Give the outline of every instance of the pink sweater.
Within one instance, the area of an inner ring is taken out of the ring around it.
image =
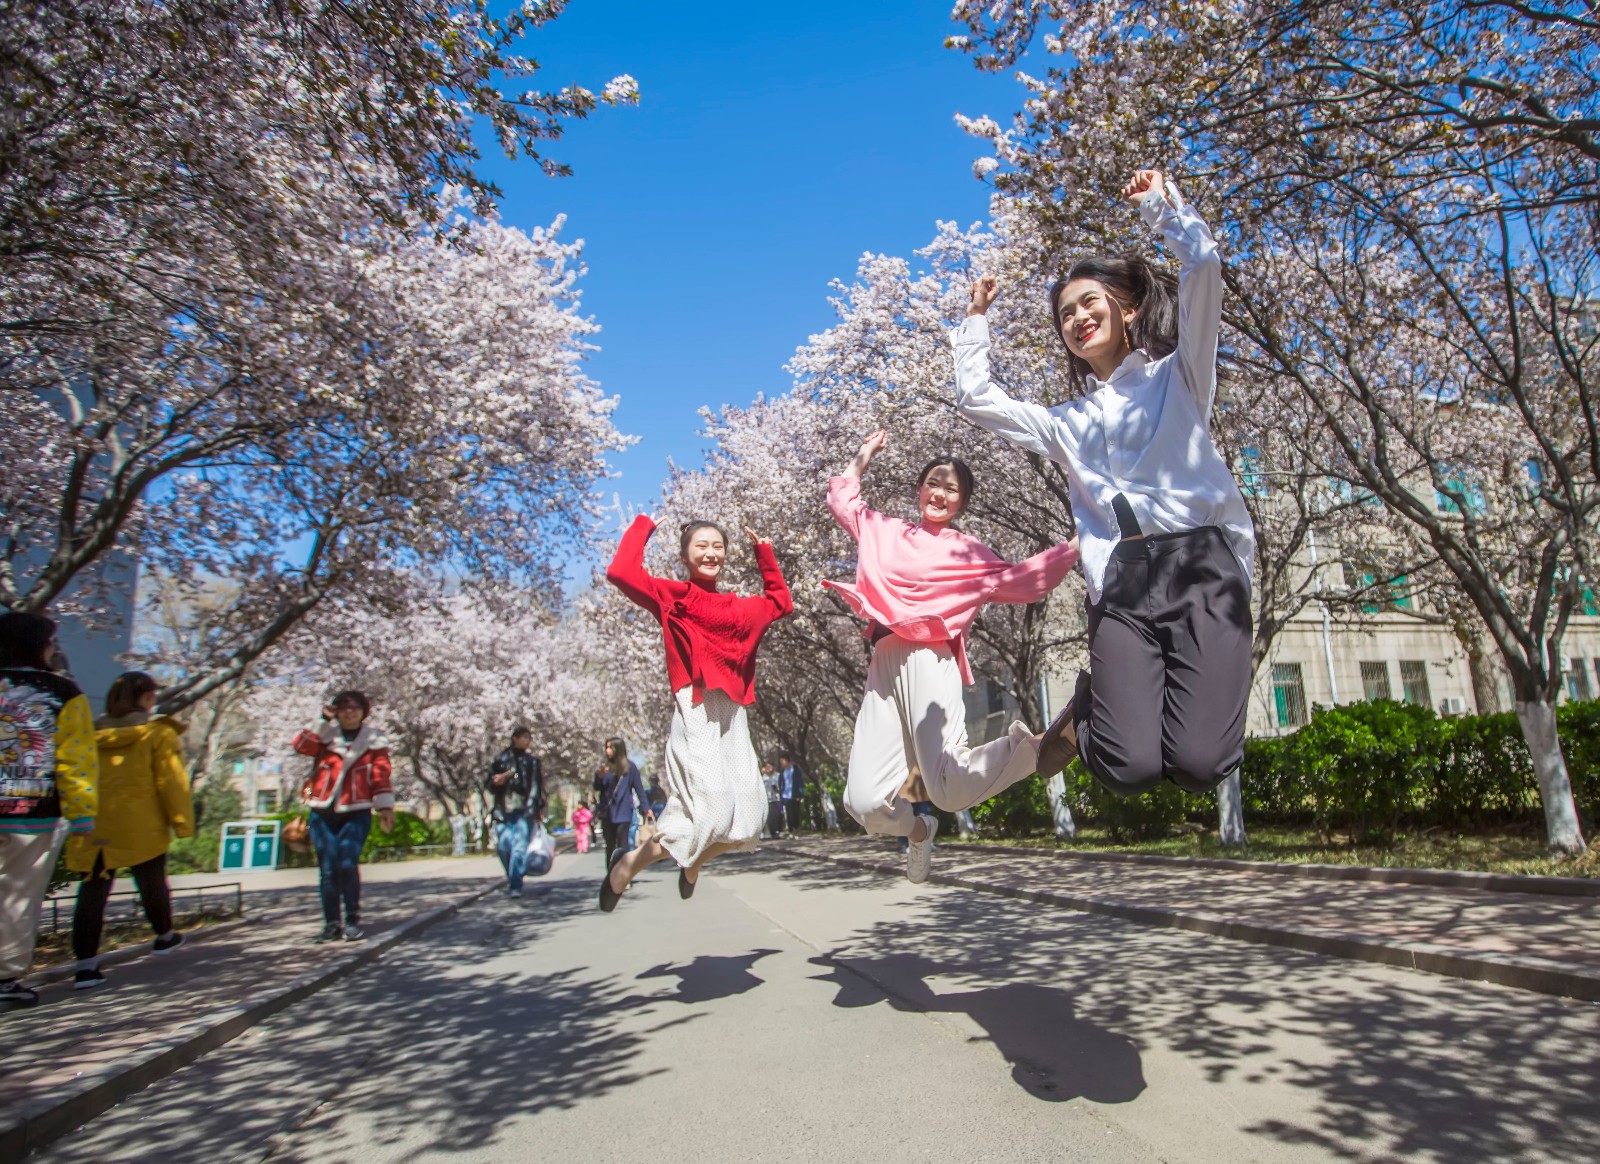
[[[949,642],[965,684],[973,681],[965,650],[965,636],[980,607],[986,602],[1029,603],[1040,599],[1061,582],[1080,557],[1075,546],[1065,542],[1018,563],[1009,563],[976,538],[953,528],[934,530],[881,514],[861,501],[859,477],[835,476],[829,481],[828,504],[834,518],[858,543],[858,565],[855,586],[825,580],[822,585],[836,590],[860,616],[889,628],[895,635],[913,642]]]

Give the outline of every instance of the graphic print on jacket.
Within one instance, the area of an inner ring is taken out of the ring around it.
[[[62,815],[74,821],[79,829],[87,828],[95,811],[94,786],[97,764],[90,711],[86,700],[74,683],[60,675],[32,669],[0,669],[0,831],[21,832],[48,831]]]

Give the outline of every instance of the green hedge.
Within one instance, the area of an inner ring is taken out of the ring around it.
[[[1514,713],[1441,719],[1430,709],[1386,700],[1315,709],[1310,723],[1288,736],[1246,740],[1242,787],[1246,821],[1305,826],[1367,842],[1391,840],[1398,830],[1436,826],[1470,831],[1541,818],[1540,798],[1528,753]],[[1215,821],[1215,797],[1188,795],[1168,783],[1143,797],[1125,798],[1107,793],[1075,762],[1066,774],[1066,802],[1078,820],[1105,828],[1116,841],[1163,837],[1186,818],[1208,823]],[[1600,799],[1600,704],[1600,700],[1560,705],[1557,725],[1580,813],[1590,827]],[[973,812],[982,830],[1001,836],[1039,835],[1053,830],[1046,782],[1035,779],[1019,784]]]

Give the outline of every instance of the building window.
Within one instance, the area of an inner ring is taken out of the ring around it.
[[[1392,700],[1392,693],[1390,675],[1386,661],[1362,661],[1360,665],[1360,669],[1365,701]]]
[[[1592,698],[1587,670],[1582,659],[1568,659],[1566,669],[1567,689],[1569,698],[1574,701],[1586,701]]]
[[[276,790],[262,789],[255,792],[255,816],[266,816],[274,814],[278,811],[279,803],[279,795]]]
[[[1399,665],[1403,691],[1403,700],[1408,703],[1432,708],[1432,703],[1426,662],[1414,661],[1401,661]]]
[[[1486,512],[1487,507],[1485,495],[1481,486],[1475,482],[1469,480],[1463,472],[1458,470],[1450,473],[1441,481],[1442,488],[1436,488],[1436,507],[1441,513],[1466,514],[1479,517]]]
[[[1279,727],[1299,727],[1307,722],[1306,700],[1301,667],[1298,663],[1273,664],[1272,679],[1277,721]]]
[[[1404,575],[1399,575],[1389,583],[1390,600],[1394,608],[1400,610],[1412,610],[1412,602],[1408,587],[1408,577]]]

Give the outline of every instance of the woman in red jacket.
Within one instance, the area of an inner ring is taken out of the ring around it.
[[[609,581],[661,622],[675,707],[665,755],[666,807],[657,820],[658,833],[633,851],[619,851],[600,886],[600,908],[609,913],[634,876],[653,863],[671,856],[679,866],[679,896],[689,898],[703,864],[723,852],[755,845],[767,814],[766,793],[748,731],[746,708],[754,702],[755,656],[769,624],[792,611],[792,600],[769,541],[747,529],[764,582],[761,596],[743,597],[717,590],[727,551],[727,534],[712,521],[690,522],[681,529],[679,555],[689,575],[686,581],[655,577],[644,569],[644,549],[656,526],[649,516],[639,515],[624,536],[606,575]]]
[[[376,810],[385,833],[394,827],[394,807],[389,750],[377,729],[369,722],[371,702],[361,691],[341,691],[324,711],[321,729],[300,731],[293,742],[294,751],[315,758],[313,770],[302,790],[302,798],[311,808],[309,826],[320,869],[320,886],[325,925],[314,941],[361,941],[359,860]],[[340,915],[341,899],[344,907],[343,926]]]

